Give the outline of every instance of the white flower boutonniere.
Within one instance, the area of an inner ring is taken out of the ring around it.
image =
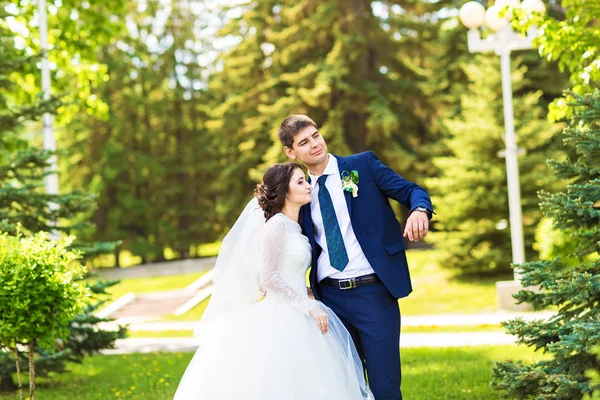
[[[342,173],[342,189],[346,191],[352,192],[352,197],[358,197],[358,191],[359,175],[357,170],[353,170],[349,172],[345,170]]]

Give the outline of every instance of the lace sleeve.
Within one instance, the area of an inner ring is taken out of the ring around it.
[[[280,276],[278,269],[278,264],[286,242],[286,231],[285,222],[276,216],[266,223],[263,229],[261,255],[261,263],[259,275],[260,286],[267,292],[267,296],[274,296],[279,299],[289,303],[304,313],[308,315],[309,311],[316,305],[314,300],[311,300],[306,293],[299,293],[286,283]]]

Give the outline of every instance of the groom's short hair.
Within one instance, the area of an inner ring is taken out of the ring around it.
[[[279,129],[278,134],[279,139],[283,145],[293,149],[293,140],[295,135],[302,130],[307,127],[311,126],[318,130],[317,125],[312,119],[305,115],[291,115],[284,119]]]

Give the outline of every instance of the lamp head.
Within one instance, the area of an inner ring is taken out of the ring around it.
[[[520,6],[520,1],[518,0],[496,0],[494,4],[494,5],[500,7],[498,8],[502,9],[507,6],[513,8],[521,7]]]
[[[546,8],[544,4],[541,0],[525,0],[521,3],[521,7],[525,10],[532,12],[544,13],[546,12]]]
[[[509,21],[505,18],[500,16],[499,14],[502,8],[496,5],[487,8],[489,9],[485,12],[485,25],[495,32],[499,31],[507,25]]]
[[[475,29],[481,26],[484,22],[485,8],[479,3],[475,1],[470,1],[462,6],[459,13],[459,17],[464,26],[470,29]]]

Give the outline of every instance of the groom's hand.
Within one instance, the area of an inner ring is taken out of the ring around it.
[[[410,241],[416,242],[421,240],[427,235],[429,227],[429,221],[428,216],[426,212],[418,211],[413,211],[407,220],[403,237],[408,237]]]

